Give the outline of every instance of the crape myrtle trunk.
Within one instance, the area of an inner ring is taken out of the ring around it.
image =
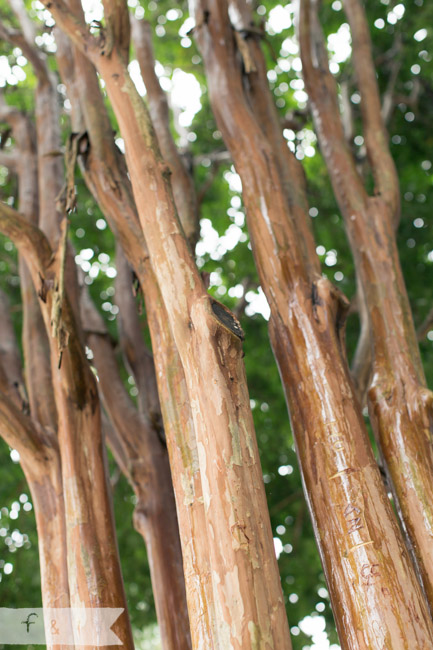
[[[306,495],[327,580],[341,645],[345,648],[388,648],[429,647],[433,639],[433,627],[423,596],[376,464],[350,376],[344,348],[344,323],[348,302],[321,274],[307,222],[308,215],[299,165],[283,141],[277,115],[270,98],[263,58],[247,4],[239,0],[230,3],[232,25],[229,20],[227,3],[220,0],[194,0],[189,4],[196,23],[194,33],[204,60],[213,111],[241,179],[251,241],[260,280],[271,309],[269,327],[271,340],[287,398]],[[295,169],[290,180],[287,169]]]
[[[315,0],[302,0],[300,6],[299,31],[304,78],[318,137],[344,221],[356,268],[357,280],[368,317],[371,371],[365,374],[367,381],[369,415],[389,476],[398,511],[408,536],[431,609],[433,605],[433,431],[432,392],[427,389],[410,306],[399,258],[395,234],[400,212],[399,184],[394,163],[390,154],[387,134],[381,114],[381,106],[366,16],[360,0],[345,0],[343,4],[351,30],[352,40],[352,59],[361,96],[362,123],[367,154],[375,185],[373,196],[368,195],[344,135],[339,110],[336,83],[330,72]]]
[[[220,648],[245,648],[269,645],[281,648],[290,648],[290,638],[269,520],[242,359],[242,332],[235,316],[208,296],[194,262],[177,215],[171,192],[168,168],[161,158],[148,113],[127,72],[127,53],[129,41],[126,5],[107,2],[104,7],[107,29],[100,39],[90,36],[83,22],[60,1],[49,6],[60,27],[65,30],[77,46],[84,50],[106,82],[106,90],[116,116],[125,145],[127,162],[142,232],[184,374],[195,434],[206,524],[201,536],[207,535],[214,620],[208,645]],[[192,629],[203,613],[189,611]],[[209,378],[205,390],[202,377]]]

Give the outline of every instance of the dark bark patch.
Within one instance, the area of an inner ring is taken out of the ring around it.
[[[319,306],[323,306],[323,302],[319,294],[318,288],[316,283],[314,282],[312,283],[311,292],[311,298],[313,307]]]
[[[213,312],[219,321],[241,340],[243,341],[245,337],[242,329],[239,322],[231,312],[224,306],[220,303],[216,301],[212,301],[211,304]]]

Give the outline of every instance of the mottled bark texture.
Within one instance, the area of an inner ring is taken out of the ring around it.
[[[169,171],[161,156],[149,115],[128,74],[123,49],[104,35],[104,43],[88,35],[86,26],[58,0],[49,7],[61,28],[65,30],[78,47],[83,48],[102,76],[125,143],[126,157],[139,218],[151,262],[184,373],[195,431],[203,495],[215,618],[212,641],[218,648],[251,648],[260,644],[283,648],[290,648],[289,633],[269,520],[242,359],[241,330],[235,316],[208,296],[192,257],[176,212],[169,180]],[[205,391],[202,382],[203,376],[209,378]],[[107,53],[107,39],[111,47]]]
[[[344,347],[344,323],[347,301],[321,274],[309,227],[307,207],[299,164],[286,147],[279,149],[276,145],[280,127],[271,102],[263,58],[247,5],[239,0],[230,3],[233,27],[228,18],[228,6],[224,0],[192,0],[191,7],[196,23],[194,31],[205,65],[213,111],[241,179],[249,229],[258,272],[271,309],[270,336],[286,393],[306,494],[327,579],[340,640],[344,648],[392,648],[429,647],[433,641],[432,623],[419,585],[381,479],[349,374]],[[290,176],[283,161],[288,157],[294,173]]]
[[[68,577],[71,607],[120,607],[126,609],[112,628],[127,648],[133,648],[132,638],[119,564],[112,510],[105,472],[103,442],[101,434],[100,415],[95,379],[85,357],[84,350],[78,337],[73,313],[65,295],[62,303],[60,327],[67,333],[68,342],[66,348],[52,334],[52,309],[59,280],[57,262],[62,253],[58,249],[55,255],[42,231],[24,219],[10,207],[0,204],[0,231],[11,239],[24,257],[39,295],[42,313],[47,333],[49,337],[54,394],[59,418],[58,439],[62,468],[62,481],[65,512]]]
[[[56,437],[57,423],[57,413],[52,391],[50,360],[47,337],[32,280],[24,259],[19,256],[19,268],[22,302],[22,330],[25,379],[22,375],[22,362],[10,319],[9,306],[6,297],[2,293],[0,301],[1,330],[0,339],[0,366],[2,411],[0,433],[7,443],[19,452],[21,464],[32,496],[37,528],[41,578],[42,600],[44,607],[68,607],[70,603],[67,564],[65,515],[59,447]],[[36,139],[33,126],[29,118],[19,111],[2,103],[0,110],[0,118],[11,126],[16,145],[16,172],[18,176],[19,203],[21,211],[29,221],[38,221],[38,169],[36,153]],[[49,650],[60,650],[60,646],[54,645]]]
[[[433,449],[432,393],[427,388],[410,307],[399,259],[394,230],[399,217],[399,190],[397,174],[389,151],[388,138],[381,114],[381,107],[366,16],[360,0],[345,0],[343,4],[352,33],[352,58],[361,97],[362,119],[366,149],[375,184],[374,196],[368,195],[356,168],[354,159],[345,141],[339,113],[336,84],[330,72],[318,15],[318,3],[314,0],[302,0],[299,23],[299,29],[304,78],[321,148],[327,164],[336,197],[345,220],[346,228],[356,267],[357,276],[368,312],[372,362],[368,394],[368,406],[371,422],[389,473],[395,501],[405,529],[410,539],[425,591],[432,609],[433,605]]]
[[[84,325],[89,346],[95,354],[94,362],[99,374],[102,395],[113,424],[108,441],[118,463],[129,479],[138,499],[134,521],[147,545],[156,608],[164,650],[187,649],[191,647],[191,640],[179,537],[167,451],[163,441],[165,436],[169,449],[176,444],[171,456],[179,463],[184,456],[182,445],[163,430],[153,360],[144,344],[132,292],[132,276],[129,261],[146,296],[155,283],[139,222],[124,161],[114,143],[112,130],[100,90],[94,67],[80,51],[68,42],[67,37],[58,30],[57,34],[59,67],[72,104],[73,128],[87,133],[80,161],[85,180],[117,237],[117,262],[116,299],[118,303],[120,341],[126,365],[134,376],[139,393],[138,400],[139,414],[133,407],[124,391],[120,390],[120,379],[112,353],[106,359],[100,349],[111,350],[104,328],[89,304],[84,304],[85,312]],[[156,362],[161,359],[159,377],[162,382],[168,366],[172,374],[178,361],[172,353],[166,367],[166,348],[159,346],[155,350]],[[193,629],[193,635],[207,636],[206,616],[202,618]],[[180,409],[173,398],[172,422],[180,422]],[[181,492],[178,498],[179,518],[187,508]],[[113,400],[113,383],[118,385],[121,400]],[[126,260],[121,247],[128,253]],[[133,420],[138,426],[129,426]],[[185,539],[191,539],[187,532]]]
[[[28,324],[35,329],[34,337],[24,345],[24,356],[30,342],[37,342],[37,353],[30,349],[27,355],[31,372],[40,361],[44,370],[29,378],[30,382],[41,381],[30,401],[45,433],[54,437],[53,452],[44,456],[45,465],[31,464],[35,488],[35,510],[40,503],[43,514],[52,517],[51,525],[57,534],[58,546],[49,540],[41,564],[49,559],[48,547],[56,564],[60,564],[59,574],[48,587],[52,600],[76,607],[120,607],[126,610],[113,628],[127,648],[133,647],[117,549],[111,501],[106,478],[98,401],[95,380],[85,356],[79,321],[75,316],[78,306],[75,267],[67,242],[67,222],[58,199],[63,185],[63,170],[60,152],[60,120],[57,91],[57,81],[50,72],[43,56],[34,45],[33,38],[29,41],[20,33],[6,30],[6,38],[21,47],[33,65],[37,77],[36,100],[36,142],[24,152],[20,180],[22,188],[20,204],[30,222],[3,204],[0,211],[1,230],[15,243],[27,266],[35,292],[31,295],[30,280],[23,286],[30,294],[23,293],[23,302],[34,322],[28,317]],[[24,33],[30,33],[23,13],[18,11]],[[67,586],[62,590],[62,578],[67,575]],[[37,154],[37,177],[33,166]],[[24,314],[24,332],[26,336],[26,318]],[[40,191],[35,190],[38,181]]]

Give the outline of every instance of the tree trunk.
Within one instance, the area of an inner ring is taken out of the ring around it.
[[[306,203],[299,186],[291,187],[282,167],[269,124],[261,122],[266,104],[262,96],[269,93],[259,48],[245,39],[237,52],[235,45],[241,37],[233,31],[229,22],[226,2],[203,1],[195,3],[195,34],[204,60],[214,114],[241,178],[253,251],[261,282],[271,308],[270,327],[271,340],[285,389],[305,487],[341,642],[344,648],[428,646],[433,640],[433,626],[378,471],[349,375],[343,341],[344,321],[347,302],[329,282],[320,276],[317,256],[312,257],[309,230],[303,223],[307,220]],[[249,79],[242,83],[241,64]],[[415,624],[412,612],[414,604],[419,616]],[[248,34],[249,21],[241,33]],[[258,108],[254,99],[261,95]],[[400,635],[404,626],[405,638]]]
[[[345,0],[344,5],[352,33],[354,66],[361,95],[362,118],[367,151],[375,182],[375,196],[368,196],[356,169],[354,160],[345,142],[338,107],[336,84],[329,70],[316,5],[309,0],[302,0],[300,19],[300,38],[304,75],[319,138],[338,202],[344,218],[359,281],[368,311],[372,359],[372,370],[368,393],[368,403],[371,422],[387,467],[397,507],[412,544],[421,577],[431,608],[433,604],[433,441],[432,393],[427,388],[410,307],[397,250],[395,230],[399,215],[399,192],[397,174],[389,151],[387,134],[381,116],[381,108],[366,18],[360,0]]]

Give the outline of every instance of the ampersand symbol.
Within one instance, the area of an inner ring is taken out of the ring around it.
[[[56,621],[57,620],[53,619],[51,621],[51,634],[54,635],[58,635],[59,633],[59,631],[57,627],[56,626]]]

